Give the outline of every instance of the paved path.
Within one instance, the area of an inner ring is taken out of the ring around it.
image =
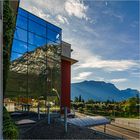
[[[137,132],[140,132],[140,129],[136,128],[135,128],[121,124],[116,123],[113,121],[112,120],[111,124],[116,126],[124,128],[130,130]]]
[[[124,128],[109,124],[107,124],[106,127],[106,133],[109,134],[123,138],[128,139],[136,139],[134,140],[138,139],[137,140],[140,138],[139,132],[135,132],[131,130],[126,129]],[[104,132],[104,126],[97,126],[95,127],[90,127],[91,129],[95,129],[99,131]]]
[[[106,127],[106,133],[109,134],[123,138],[128,139],[135,139],[139,140],[140,138],[140,132],[135,131],[128,128],[125,128],[125,125],[123,128],[123,125],[115,125],[114,122],[112,126],[112,124],[107,124]],[[97,131],[104,132],[104,126],[96,126],[94,127],[89,127],[92,129],[96,129]],[[80,113],[76,112],[76,116],[80,118],[86,117],[87,115]]]

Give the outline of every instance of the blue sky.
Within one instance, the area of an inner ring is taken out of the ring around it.
[[[140,74],[139,59],[140,55],[139,36],[139,1],[108,1],[102,0],[98,1],[90,0],[38,0],[40,1],[32,0],[21,0],[20,6],[25,9],[50,22],[62,28],[63,32],[63,40],[71,44],[74,51],[72,53],[72,57],[80,61],[72,67],[72,82],[79,82],[85,80],[93,80],[109,82],[114,83],[118,88],[123,89],[130,87],[131,88],[140,89]]]

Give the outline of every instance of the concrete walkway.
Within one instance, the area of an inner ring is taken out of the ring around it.
[[[111,123],[111,124],[118,127],[123,128],[136,132],[140,132],[140,129],[128,126],[123,124],[112,122]]]
[[[115,123],[118,124],[119,124],[133,128],[135,128],[140,129],[140,119],[130,118],[115,118]]]

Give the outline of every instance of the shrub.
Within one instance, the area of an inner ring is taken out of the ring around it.
[[[4,139],[17,139],[19,136],[19,132],[15,124],[11,118],[9,114],[5,108],[3,110],[3,133]]]
[[[86,106],[85,106],[87,110],[88,110],[92,111],[93,109],[93,105],[91,104],[86,104]]]
[[[84,109],[81,107],[79,107],[78,110],[80,113],[83,113]]]
[[[73,108],[77,110],[79,107],[85,108],[83,107],[85,106],[83,102],[79,102],[75,103],[74,102],[71,104]]]

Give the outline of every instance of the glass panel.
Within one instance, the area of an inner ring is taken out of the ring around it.
[[[59,45],[59,43],[52,41],[48,39],[47,40],[47,46],[52,45],[56,46],[57,48]]]
[[[58,33],[51,30],[47,29],[47,38],[51,40],[52,41],[59,43],[60,43],[61,37],[62,36]]]
[[[57,61],[58,62],[60,62],[61,58],[61,49],[60,45],[57,44],[52,42],[49,42],[49,44],[47,44],[47,57]]]
[[[27,42],[27,31],[24,30],[17,27],[16,26],[16,30],[14,34],[14,38],[22,41]]]
[[[5,97],[4,101],[8,108],[8,111],[21,111],[23,106],[22,104],[24,103],[25,105],[25,99],[27,102],[27,53],[23,54],[24,55],[12,52],[11,57],[10,68],[9,66],[8,76],[6,92],[6,99]],[[24,96],[24,100],[23,98]]]
[[[30,31],[44,37],[46,37],[46,28],[45,27],[34,22],[30,20],[29,23],[29,31]]]
[[[37,51],[39,48],[38,46],[30,45],[29,43],[28,48],[29,53],[30,52]],[[42,48],[44,52],[46,49],[47,51],[47,45],[46,45],[42,47],[39,47]]]
[[[26,77],[27,73],[27,54],[21,55],[21,53],[19,57],[18,55],[20,54],[12,52],[10,65],[9,69],[8,78],[14,79],[16,79],[14,80],[19,79],[24,81]]]
[[[31,74],[39,76],[40,75],[44,75],[43,73],[45,72],[46,66],[46,55],[44,50],[42,49],[44,48],[37,48],[36,50],[31,52],[31,53],[28,54],[28,74]]]
[[[61,84],[61,80],[60,78],[61,76],[60,65],[61,67],[60,62],[61,59],[60,54],[58,50],[60,49],[60,45],[56,44],[56,43],[54,44],[53,42],[49,42],[49,44],[47,44],[47,72],[48,70],[47,79],[47,103],[50,104],[51,104],[51,112],[59,112],[60,110],[60,100]]]
[[[17,91],[24,92],[26,91],[27,81],[27,57],[24,57],[27,55],[22,55],[19,57],[18,58],[18,53],[14,53],[12,52],[11,58],[14,57],[16,58],[12,59],[11,60],[8,73],[7,89],[7,91]]]
[[[32,33],[29,33],[29,40],[28,40],[30,44],[35,45],[39,47],[46,45],[46,39],[42,37],[36,35]]]
[[[11,55],[11,59],[9,60],[13,61],[17,59],[21,59],[19,58],[23,55],[18,53],[12,52]]]
[[[8,78],[7,85],[8,86],[7,91],[13,91],[26,92],[27,90],[27,75],[22,73],[19,73],[11,71],[11,75],[14,74],[15,78],[11,79],[13,78]],[[22,75],[23,79],[18,79],[20,75],[20,78]]]
[[[47,61],[47,69],[48,73],[47,78],[47,103],[51,105],[51,112],[59,112],[60,108],[60,99],[61,85],[60,72],[61,74],[60,69],[60,63],[56,62],[52,59],[48,58]]]
[[[29,43],[28,48],[28,52],[32,52],[36,50],[38,47],[33,45],[30,45]]]
[[[22,69],[22,72],[24,67],[26,68],[28,58],[28,54],[27,53],[23,54],[16,53],[12,52],[11,57],[11,66],[13,66],[13,67],[17,65],[18,65],[19,68],[19,65],[21,70]],[[23,65],[20,65],[21,63]],[[22,67],[23,68],[21,68],[21,67]]]
[[[30,19],[46,27],[46,22],[42,19],[30,13],[29,15],[29,19]]]
[[[56,32],[61,34],[62,29],[48,22],[47,23],[47,28],[48,28]]]
[[[27,43],[25,43],[21,41],[15,40],[16,39],[13,40],[12,51],[20,53],[24,53],[27,52]]]
[[[33,111],[37,111],[37,105],[38,105],[37,103],[39,99],[40,101],[39,100],[40,104],[40,108],[43,113],[45,109],[45,99],[44,92],[47,92],[45,91],[46,81],[46,55],[44,49],[45,48],[37,48],[37,49],[31,52],[30,51],[28,62],[28,86],[29,96],[32,101],[32,103],[31,101],[32,106],[31,110]]]
[[[18,15],[17,17],[16,26],[24,29],[27,30],[27,18],[21,17],[23,16]]]
[[[19,73],[26,73],[27,71],[27,54],[23,54],[25,55],[22,55],[19,57],[11,61],[10,67],[10,71],[13,71]],[[19,54],[13,53],[11,54],[13,55],[17,55]]]
[[[18,14],[23,16],[26,17],[27,17],[28,14],[29,13],[21,8],[18,8]]]

